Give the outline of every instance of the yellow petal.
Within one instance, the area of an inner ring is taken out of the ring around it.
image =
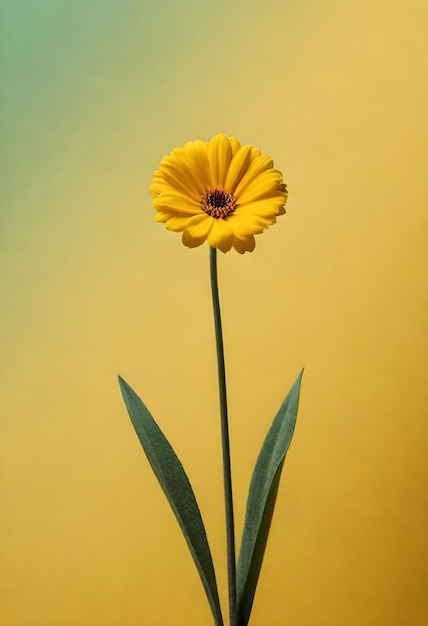
[[[164,191],[164,187],[165,183],[160,171],[158,171],[154,173],[152,183],[150,187],[150,192],[154,197],[158,195],[163,191]]]
[[[192,237],[186,229],[183,233],[182,237],[182,241],[184,245],[190,248],[194,248],[199,246],[206,241],[206,237]]]
[[[252,202],[275,191],[278,185],[282,180],[282,175],[277,169],[270,169],[263,172],[253,180],[237,199],[240,204]]]
[[[261,152],[259,149],[252,147],[251,154],[251,159],[252,161],[257,158],[261,156]]]
[[[244,237],[240,237],[234,234],[233,239],[233,246],[235,250],[241,254],[244,254],[246,251],[251,252],[255,249],[255,240],[253,235],[249,235]]]
[[[253,216],[237,215],[233,214],[227,218],[228,223],[234,234],[240,235],[244,236],[252,234],[260,233],[270,225],[264,220],[259,219]]]
[[[240,195],[238,201],[240,204],[252,202],[262,197],[277,192],[279,195],[278,186],[282,181],[282,174],[278,170],[270,169],[263,172],[256,177]]]
[[[235,195],[238,199],[239,196],[248,186],[251,183],[263,172],[273,167],[273,161],[270,157],[266,156],[257,156],[251,163],[247,171],[241,180],[238,184],[235,190]]]
[[[163,192],[153,200],[154,208],[161,210],[165,208],[172,212],[176,212],[181,214],[194,215],[202,213],[201,205],[197,202],[176,192],[169,191],[167,192]]]
[[[213,185],[210,165],[208,157],[208,143],[200,140],[193,142],[186,142],[184,151],[185,153],[184,157],[187,165],[196,183],[199,194],[202,195],[206,189],[211,188]]]
[[[221,219],[214,219],[213,222],[214,222],[210,231],[207,238],[208,242],[211,246],[219,249],[223,252],[229,251],[231,247],[233,239],[233,233],[231,229],[226,220],[219,218]]]
[[[175,148],[172,152],[170,156],[182,162],[186,170],[193,181],[199,197],[204,193],[207,188],[212,184],[207,182],[211,180],[211,170],[208,158],[208,142],[199,141],[197,142],[189,142],[186,144],[187,148]],[[191,166],[194,158],[198,159],[200,156],[200,163],[194,171]],[[207,169],[207,171],[203,178],[201,183],[200,168]],[[198,144],[195,149],[195,144]]]
[[[200,201],[200,195],[194,180],[185,163],[176,157],[170,156],[163,159],[160,166],[160,172],[163,179],[172,190],[175,190],[184,195],[188,196],[196,201]],[[163,191],[167,191],[166,187]]]
[[[249,216],[251,215],[266,218],[272,215],[279,215],[285,213],[284,205],[285,201],[282,197],[276,197],[270,198],[263,198],[254,202],[240,204],[236,208],[233,214],[241,216]]]
[[[184,217],[172,216],[173,217],[169,217],[165,223],[165,226],[168,230],[176,232],[181,232],[185,230],[188,218]]]
[[[241,146],[240,142],[234,137],[230,137],[230,141],[232,149],[232,152],[233,156],[234,156]]]
[[[213,186],[216,187],[224,187],[228,170],[233,156],[231,143],[229,138],[223,134],[219,134],[212,138],[209,143],[208,151],[212,174]]]
[[[233,238],[233,246],[235,250],[241,254],[244,254],[246,250],[245,242],[234,235]]]
[[[236,187],[239,182],[247,170],[251,160],[251,146],[247,145],[242,147],[237,151],[232,160],[229,169],[226,180],[226,189],[232,193],[234,193]]]
[[[206,239],[208,234],[210,231],[214,222],[216,221],[215,219],[202,212],[202,214],[191,217],[187,222],[186,229],[193,238],[200,238],[202,237]]]
[[[155,215],[155,220],[160,223],[163,223],[167,221],[167,219],[173,216],[169,213],[165,213],[161,211],[157,211]]]

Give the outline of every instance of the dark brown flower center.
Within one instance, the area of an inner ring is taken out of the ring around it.
[[[224,218],[230,215],[236,209],[236,201],[233,195],[223,188],[218,188],[214,189],[207,189],[201,197],[201,204],[203,211],[212,217],[217,219],[220,218]]]

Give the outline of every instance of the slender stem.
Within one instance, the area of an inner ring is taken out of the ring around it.
[[[217,274],[217,263],[216,248],[210,247],[210,274],[215,330],[220,406],[221,430],[223,461],[224,487],[226,522],[227,554],[228,578],[229,604],[230,626],[237,626],[236,575],[236,565],[234,523],[230,453],[228,418],[225,369],[223,340]]]

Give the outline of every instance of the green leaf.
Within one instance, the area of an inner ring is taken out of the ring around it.
[[[265,439],[255,466],[249,491],[245,521],[239,557],[237,580],[238,626],[246,626],[249,620],[272,519],[283,463],[293,435],[297,415],[301,381],[303,374],[302,370],[278,412]]]
[[[133,425],[151,466],[168,500],[181,528],[195,563],[204,587],[214,618],[216,626],[223,626],[223,621],[220,606],[213,563],[204,525],[195,497],[187,476],[175,452],[144,404],[127,383],[119,376],[119,381],[123,398]]]

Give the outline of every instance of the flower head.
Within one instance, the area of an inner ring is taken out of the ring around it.
[[[156,220],[165,224],[168,230],[183,233],[182,238],[184,245],[193,248],[208,240],[209,245],[226,253],[232,246],[240,253],[254,250],[255,244],[254,236],[276,222],[276,217],[285,213],[287,190],[280,171],[273,168],[273,160],[267,156],[262,156],[260,150],[249,145],[241,146],[237,139],[220,134],[213,137],[209,142],[203,141],[187,142],[183,148],[176,148],[167,156],[162,159],[159,170],[155,172],[150,190],[154,198],[153,203],[156,210]]]

